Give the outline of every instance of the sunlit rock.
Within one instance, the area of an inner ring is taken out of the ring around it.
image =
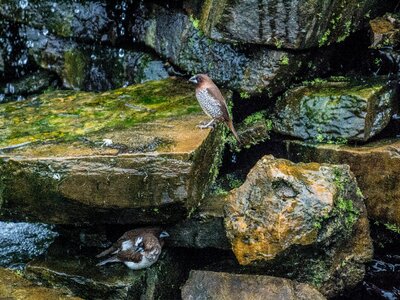
[[[282,299],[289,300],[322,300],[326,298],[314,288],[309,285],[282,278],[258,275],[244,275],[219,272],[203,271],[191,271],[190,276],[188,280],[182,289],[182,300],[203,299],[244,299],[261,300],[265,299],[272,300],[278,300]]]
[[[351,1],[344,0],[338,1],[291,0],[269,1],[257,1],[253,0],[237,1],[212,0],[204,2],[203,6],[200,24],[201,29],[211,38],[223,42],[232,42],[258,44],[263,44],[279,48],[302,49],[327,45],[345,40],[350,34],[360,28],[367,14],[372,14],[381,7],[382,1],[371,0]]]
[[[394,112],[396,97],[396,85],[385,78],[377,80],[371,79],[367,80],[353,81],[343,78],[336,80],[318,81],[291,89],[277,101],[275,109],[275,119],[273,123],[274,130],[280,133],[308,140],[312,140],[321,142],[335,140],[348,141],[365,141],[376,135],[387,126]]]
[[[265,90],[273,94],[283,90],[286,85],[291,82],[296,75],[304,75],[309,67],[318,67],[317,55],[308,53],[292,53],[266,48],[252,48],[252,51],[247,51],[235,45],[216,42],[206,37],[200,30],[198,21],[179,11],[169,10],[153,4],[145,15],[135,21],[132,31],[137,40],[146,44],[158,53],[189,73],[206,73],[218,83],[223,84],[231,89],[244,91],[250,93],[259,93]]]
[[[313,284],[326,296],[330,297],[336,295],[345,289],[355,286],[363,277],[365,272],[364,263],[372,258],[372,247],[365,207],[362,196],[358,191],[355,178],[346,165],[297,164],[281,159],[275,159],[271,156],[264,156],[248,174],[245,183],[231,192],[227,199],[225,222],[228,237],[231,243],[233,252],[241,265],[266,267],[268,274],[286,277]]]
[[[385,140],[383,141],[371,143],[364,146],[330,145],[325,144],[317,145],[304,143],[296,141],[286,141],[287,156],[290,160],[307,162],[316,161],[321,163],[348,164],[355,175],[362,192],[365,196],[365,201],[369,217],[384,224],[400,226],[400,171],[399,167],[400,161],[400,140]]]
[[[47,288],[36,285],[10,270],[0,268],[0,299],[26,299],[39,300],[43,299],[76,300],[82,299],[81,298],[75,297],[70,296],[58,290],[54,289]]]
[[[193,87],[184,81],[170,79],[162,81],[154,81],[100,94],[69,91],[48,92],[23,102],[7,103],[0,106],[0,137],[1,211],[4,218],[16,220],[26,219],[51,223],[127,223],[131,224],[170,223],[180,220],[190,211],[196,208],[216,174],[224,141],[222,137],[225,128],[222,123],[211,135],[208,130],[199,130],[196,125],[206,119],[194,96]]]

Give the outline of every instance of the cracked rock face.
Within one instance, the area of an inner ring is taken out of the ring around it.
[[[345,165],[327,165],[315,163],[303,164],[295,164],[286,160],[264,156],[249,173],[244,184],[231,192],[227,199],[225,221],[226,230],[234,253],[240,264],[250,266],[264,266],[275,275],[284,275],[303,282],[309,282],[320,288],[324,295],[331,296],[339,292],[341,288],[355,284],[362,279],[364,272],[364,264],[372,255],[372,247],[368,229],[365,208],[354,177]],[[347,281],[338,281],[334,279],[336,272],[351,274]],[[347,257],[349,264],[342,266],[335,260],[340,257]],[[305,266],[298,270],[299,265]]]

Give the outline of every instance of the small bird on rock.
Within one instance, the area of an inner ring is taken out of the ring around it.
[[[203,110],[208,116],[212,118],[210,122],[204,125],[199,125],[199,127],[203,129],[205,128],[212,127],[217,122],[224,121],[232,132],[238,142],[240,143],[240,140],[233,125],[232,120],[229,115],[226,102],[219,89],[211,79],[210,77],[205,74],[199,74],[190,78],[189,81],[196,84],[196,97],[200,105]]]
[[[112,254],[110,258],[104,260],[97,264],[98,266],[102,266],[108,263],[121,262],[131,269],[136,270],[147,268],[154,264],[158,259],[161,253],[162,247],[164,243],[164,238],[169,237],[168,233],[157,228],[139,228],[141,229],[136,229],[126,232],[108,249],[102,252],[95,257],[100,258]]]

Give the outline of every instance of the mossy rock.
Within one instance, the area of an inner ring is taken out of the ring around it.
[[[58,290],[43,287],[36,285],[29,281],[25,279],[18,274],[10,270],[0,268],[0,298],[3,299],[17,300],[21,299],[38,300],[46,299],[51,300],[78,300],[82,298],[74,297],[70,296]]]
[[[44,260],[36,260],[29,263],[26,268],[26,276],[31,279],[62,290],[67,290],[80,297],[87,299],[105,299],[109,300],[116,299],[144,299],[148,300],[157,299],[177,299],[179,292],[179,288],[186,277],[188,272],[185,265],[185,258],[179,253],[174,254],[173,251],[164,250],[159,259],[154,265],[147,269],[139,270],[131,270],[123,264],[109,264],[105,266],[96,266],[96,260],[90,257],[78,256],[69,256],[64,253],[57,256],[51,256]]]
[[[325,80],[316,80],[291,89],[276,102],[273,130],[279,133],[317,142],[329,141],[334,142],[357,141],[367,141],[380,132],[387,126],[395,109],[396,101],[396,86],[385,78],[357,80],[353,80],[346,78],[332,78]]]
[[[230,192],[226,199],[225,214],[225,227],[232,250],[240,264],[249,268],[259,268],[274,276],[285,277],[312,284],[325,296],[332,297],[354,286],[362,280],[365,272],[364,264],[372,258],[372,242],[369,235],[368,219],[362,196],[358,191],[357,183],[348,166],[312,163],[304,164],[296,164],[284,159],[276,159],[271,156],[264,156],[253,168],[242,185]]]
[[[215,178],[224,143],[224,126],[220,126],[209,135],[209,130],[200,130],[195,126],[205,118],[194,96],[193,87],[180,80],[170,79],[162,81],[153,81],[99,94],[69,91],[58,91],[48,92],[23,102],[0,105],[0,141],[1,211],[4,219],[26,219],[51,223],[135,223],[139,224],[171,222],[178,220],[197,207],[211,182]]]

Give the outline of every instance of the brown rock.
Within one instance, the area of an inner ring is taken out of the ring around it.
[[[296,282],[287,279],[267,276],[253,275],[242,275],[218,272],[202,271],[191,271],[189,278],[182,290],[182,297],[184,300],[223,299],[227,299],[276,300],[280,299],[291,300],[308,300],[310,299],[317,300],[327,299],[315,289],[309,285]]]
[[[264,156],[249,173],[244,184],[231,192],[227,199],[225,222],[228,237],[231,243],[233,252],[241,265],[265,267],[269,274],[287,277],[315,285],[325,295],[331,297],[356,284],[363,278],[365,270],[363,264],[372,258],[372,247],[364,203],[357,187],[356,181],[348,166],[312,163],[306,164],[295,164],[286,160]]]
[[[286,148],[288,152],[288,158],[295,161],[316,161],[321,163],[348,164],[357,178],[359,186],[365,197],[365,201],[369,217],[380,222],[385,223],[390,222],[400,227],[400,140],[385,140],[379,142],[371,143],[364,146],[356,146],[319,144],[319,145],[305,143],[297,141],[286,141]]]
[[[46,288],[34,285],[34,284],[18,275],[10,270],[0,268],[0,299],[15,300],[23,299],[30,300],[44,300],[42,299],[51,300],[78,300],[82,298],[69,296],[57,290],[53,289]]]
[[[171,223],[181,220],[189,211],[197,206],[209,184],[213,180],[223,146],[222,125],[210,135],[208,130],[200,130],[195,126],[205,118],[194,96],[193,87],[184,81],[170,79],[161,81],[153,81],[99,94],[70,91],[53,91],[23,102],[3,104],[0,108],[0,208],[3,218],[14,220],[28,220],[59,224],[106,223]]]

